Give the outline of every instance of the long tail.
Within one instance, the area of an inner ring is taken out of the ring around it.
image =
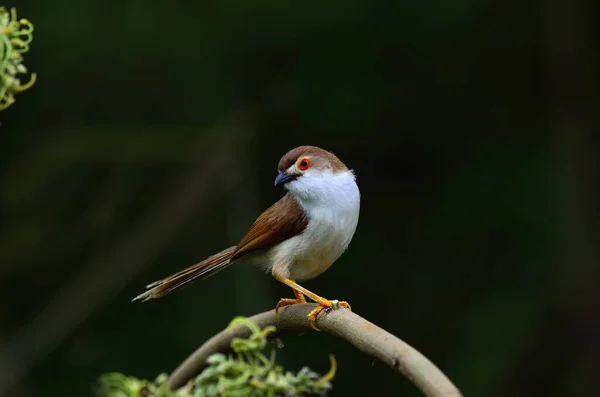
[[[161,280],[155,282],[146,286],[148,290],[134,298],[132,301],[140,300],[145,301],[152,299],[159,298],[166,295],[174,290],[187,284],[199,278],[206,278],[211,276],[224,269],[233,263],[231,259],[236,247],[232,246],[216,254],[209,257],[203,261]]]

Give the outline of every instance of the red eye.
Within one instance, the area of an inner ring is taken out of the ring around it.
[[[297,165],[298,169],[302,171],[303,171],[307,170],[310,166],[310,160],[307,158],[302,158],[298,161]]]

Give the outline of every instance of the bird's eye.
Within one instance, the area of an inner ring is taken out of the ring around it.
[[[302,171],[303,171],[307,170],[310,166],[310,160],[307,158],[302,158],[298,161],[297,165],[298,169]]]

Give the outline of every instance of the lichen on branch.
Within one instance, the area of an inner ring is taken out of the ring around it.
[[[0,110],[4,110],[15,102],[15,94],[28,89],[36,82],[36,73],[30,75],[29,81],[23,84],[18,76],[27,73],[26,67],[22,64],[23,60],[23,54],[29,50],[29,46],[33,39],[33,24],[25,18],[18,20],[16,8],[11,8],[9,12],[5,7],[0,7]]]
[[[322,377],[306,367],[295,373],[286,370],[275,362],[275,350],[271,351],[268,357],[263,352],[267,345],[267,336],[276,331],[275,326],[268,326],[261,330],[257,324],[247,318],[237,317],[227,326],[229,331],[240,325],[246,326],[251,332],[248,338],[233,337],[230,344],[232,353],[227,355],[218,352],[211,355],[206,359],[207,366],[196,378],[174,392],[169,389],[166,374],[159,375],[155,381],[142,380],[117,373],[104,374],[99,381],[99,396],[104,397],[218,397],[250,396],[254,397],[305,396],[326,396],[331,387],[331,381],[335,375],[336,365],[334,358],[330,356],[331,370]]]

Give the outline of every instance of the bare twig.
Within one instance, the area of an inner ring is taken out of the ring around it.
[[[363,352],[380,360],[408,378],[428,397],[457,397],[462,395],[454,384],[432,363],[419,352],[398,338],[349,310],[342,309],[325,312],[318,316],[316,326],[325,332],[345,340]],[[172,389],[179,389],[206,366],[206,360],[212,353],[228,351],[232,337],[248,337],[248,329],[240,326],[230,332],[225,329],[207,341],[183,362],[172,374],[168,382]],[[312,303],[291,305],[282,309],[278,321],[273,310],[258,314],[250,318],[261,328],[272,325],[278,329],[271,337],[281,337],[287,334],[310,331],[311,328],[306,316],[316,305]]]

